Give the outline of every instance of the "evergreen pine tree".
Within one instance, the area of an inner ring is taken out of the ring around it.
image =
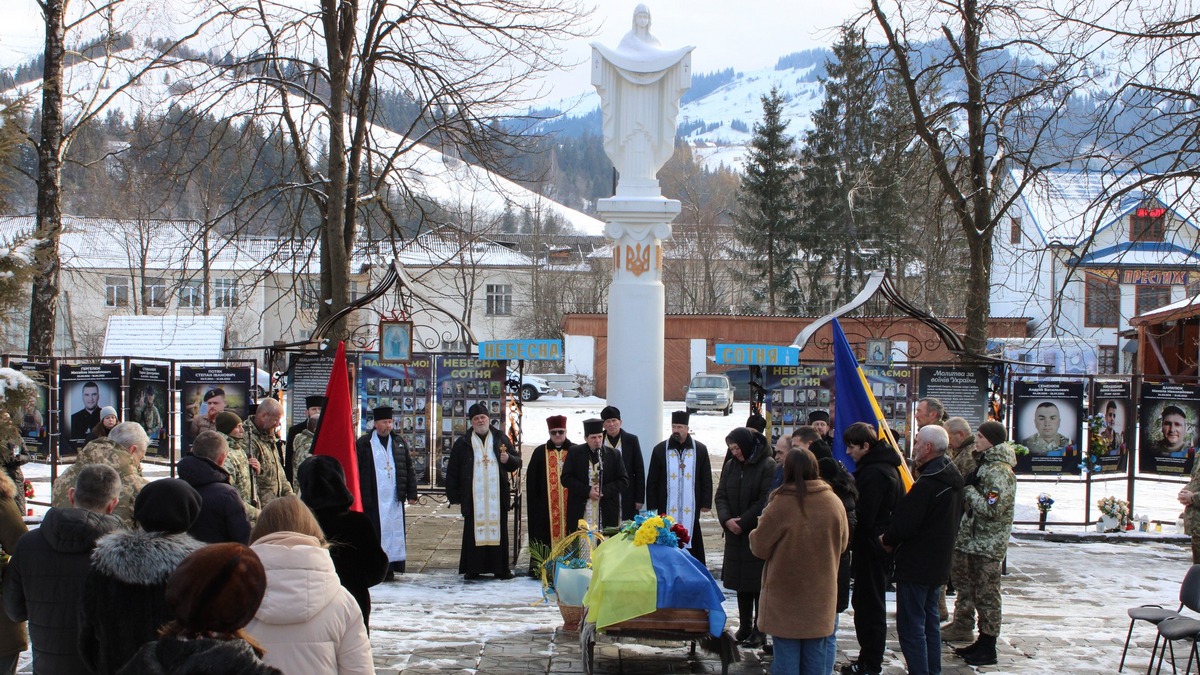
[[[800,184],[803,206],[798,240],[805,263],[806,290],[805,309],[810,313],[820,313],[853,298],[865,273],[880,265],[882,241],[879,235],[884,207],[891,197],[888,186],[896,182],[883,174],[881,161],[887,134],[875,107],[882,91],[861,33],[844,25],[838,43],[833,48],[835,59],[826,63],[825,100],[812,117],[813,128],[806,133],[800,161],[804,171]]]
[[[765,301],[765,310],[770,314],[795,307],[795,288],[792,277],[795,262],[797,214],[795,189],[799,171],[792,137],[785,134],[788,123],[782,119],[783,98],[774,87],[769,94],[761,98],[764,114],[762,122],[755,125],[738,196],[738,209],[734,219],[736,236],[741,246],[741,253],[747,263],[739,274],[743,281],[753,283],[757,289],[755,295]]]

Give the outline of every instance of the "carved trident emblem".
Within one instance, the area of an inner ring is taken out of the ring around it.
[[[650,268],[651,264],[651,255],[653,246],[649,244],[645,246],[639,243],[635,247],[625,246],[626,269],[636,276],[640,276]]]

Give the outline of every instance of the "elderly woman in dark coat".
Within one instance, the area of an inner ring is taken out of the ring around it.
[[[308,458],[297,468],[297,479],[301,500],[312,510],[328,542],[335,569],[342,586],[348,590],[358,603],[368,630],[371,601],[369,588],[383,581],[389,563],[387,554],[383,551],[372,521],[365,514],[349,510],[353,503],[353,497],[346,485],[343,468],[337,459],[329,456],[317,455]]]
[[[739,627],[734,636],[746,646],[758,646],[764,643],[764,637],[754,626],[764,562],[751,553],[749,535],[757,525],[763,502],[769,493],[776,466],[769,443],[762,433],[744,427],[733,430],[725,439],[731,456],[724,464],[715,497],[718,518],[724,531],[725,541],[722,575],[723,587],[736,591],[739,611]]]
[[[203,499],[192,486],[180,479],[165,478],[153,481],[143,488],[135,500],[133,516],[139,528],[114,532],[99,539],[92,554],[92,565],[85,582],[80,605],[79,652],[86,666],[96,675],[111,675],[124,666],[143,644],[157,638],[159,628],[170,619],[166,596],[167,581],[183,560],[204,545],[187,534],[199,515]]]

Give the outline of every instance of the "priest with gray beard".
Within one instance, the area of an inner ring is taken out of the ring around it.
[[[447,498],[450,504],[459,504],[464,523],[459,570],[469,580],[477,579],[483,574],[491,574],[498,579],[509,579],[513,577],[509,562],[508,512],[510,504],[510,473],[521,469],[521,459],[508,438],[490,426],[491,419],[487,405],[477,403],[468,408],[471,430],[457,439],[452,447],[445,478]]]

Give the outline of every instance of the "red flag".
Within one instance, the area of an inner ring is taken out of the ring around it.
[[[352,510],[362,512],[362,507],[357,459],[355,445],[356,439],[354,431],[352,408],[344,342],[339,342],[326,391],[326,403],[322,412],[311,454],[332,456],[340,462],[344,470],[347,486],[354,498]]]

